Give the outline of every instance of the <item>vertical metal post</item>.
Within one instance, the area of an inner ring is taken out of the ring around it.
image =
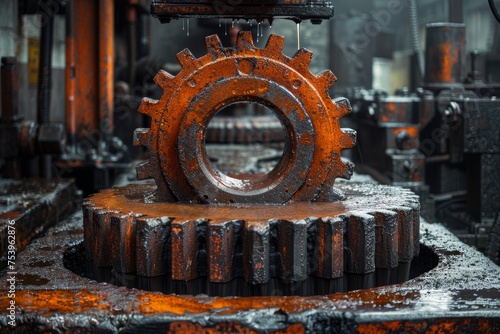
[[[99,98],[98,102],[100,123],[100,128],[106,138],[112,135],[113,127],[113,101],[114,59],[114,0],[99,0],[99,49],[98,53],[99,63]]]
[[[97,0],[73,0],[73,11],[78,14],[73,16],[74,40],[75,47],[74,60],[75,68],[74,73],[75,97],[74,104],[77,109],[74,115],[73,121],[76,126],[76,137],[77,143],[83,151],[91,149],[96,147],[98,138],[101,134],[97,131],[99,126],[98,115],[98,48],[97,37],[98,39],[97,8]]]
[[[66,56],[65,73],[66,95],[65,101],[66,113],[66,129],[68,145],[72,151],[71,153],[75,153],[76,138],[77,128],[75,111],[76,113],[75,104],[75,45],[73,19],[73,2],[70,1],[66,7]]]
[[[44,15],[43,17],[41,31],[41,42],[39,72],[39,78],[37,106],[37,120],[40,126],[50,122],[51,90],[52,55],[53,35],[53,29],[54,19],[53,15]],[[45,178],[51,178],[51,159],[50,155],[40,155],[40,177]]]
[[[18,102],[18,79],[16,61],[16,57],[1,57],[1,106],[2,113],[0,119],[0,123],[11,130],[16,126],[14,125],[22,120],[22,116],[19,115]],[[18,157],[12,155],[5,157],[5,164],[3,176],[7,178],[21,179],[21,172]],[[1,142],[0,145],[16,145],[16,143],[6,142]],[[10,140],[12,136],[2,136],[2,140]],[[2,131],[9,133],[15,133],[14,131],[10,131],[6,128]]]
[[[448,0],[449,16],[449,22],[454,23],[462,23],[464,22],[463,17],[463,0]]]

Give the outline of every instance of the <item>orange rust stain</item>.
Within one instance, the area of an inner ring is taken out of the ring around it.
[[[54,312],[61,313],[72,313],[95,309],[108,310],[112,310],[112,306],[106,301],[106,295],[99,295],[89,291],[83,290],[74,291],[70,290],[18,290],[16,293],[16,303],[22,307],[24,311],[35,311],[47,314]],[[9,299],[3,297],[0,301],[0,308],[3,309],[8,306]]]
[[[336,216],[348,211],[341,202],[327,203],[329,202],[294,202],[283,206],[263,205],[259,204],[225,205],[218,205],[171,203],[166,202],[158,203],[143,203],[141,198],[136,198],[128,197],[127,192],[133,189],[138,194],[147,193],[155,189],[151,184],[135,184],[130,187],[125,187],[121,188],[123,193],[110,189],[103,190],[91,196],[91,200],[103,209],[116,211],[141,213],[146,217],[152,217],[167,216],[176,219],[181,215],[183,220],[188,221],[194,221],[200,217],[204,217],[211,221],[221,221],[235,216],[235,211],[240,219],[252,222],[262,222],[279,216],[285,219],[301,219],[309,217],[312,210],[318,216]]]
[[[18,218],[21,213],[22,212],[16,211],[12,211],[14,212],[7,212],[3,213],[0,215],[0,219],[13,219]]]
[[[318,270],[319,272],[323,272],[323,266],[325,259],[325,228],[324,224],[319,224],[318,227],[319,242],[318,247],[318,258],[319,256]]]
[[[431,81],[442,82],[454,82],[453,71],[454,66],[459,62],[459,48],[453,48],[453,45],[450,43],[444,43],[437,46],[438,52],[441,56],[441,63],[439,67],[433,69],[431,76]]]
[[[184,297],[161,295],[146,294],[138,296],[140,303],[140,311],[145,314],[164,313],[170,313],[178,315],[183,315],[187,313],[201,313],[210,311],[213,307],[209,304],[204,304],[199,302],[193,297]]]
[[[167,333],[172,334],[181,334],[202,333],[208,334],[223,333],[234,333],[253,334],[262,333],[245,327],[240,324],[236,322],[228,322],[220,323],[212,327],[204,327],[201,325],[190,322],[184,321],[179,321],[175,322],[171,322],[169,330]],[[292,333],[304,333],[305,330],[302,324],[293,324],[283,330],[271,331],[273,332],[266,331],[265,333],[279,334]]]
[[[439,79],[442,81],[448,82],[453,81],[452,78],[451,67],[452,69],[452,59],[448,57],[444,56],[444,57],[441,57],[442,62],[442,66],[441,67],[442,71],[437,73],[438,76],[439,74]],[[452,45],[448,43],[440,45],[441,52],[443,55],[447,55],[449,54],[452,47]]]
[[[482,319],[478,318],[474,319],[468,319],[450,318],[448,319],[437,319],[431,323],[427,321],[415,322],[401,320],[383,322],[376,324],[360,324],[355,331],[358,333],[368,333],[373,334],[393,332],[421,332],[439,334],[462,332],[487,333],[491,333],[495,331],[493,327],[499,321],[495,319]]]
[[[394,130],[394,136],[395,136],[400,133],[400,132],[405,131],[413,138],[417,136],[418,134],[418,128],[416,127],[402,127]]]
[[[299,137],[299,142],[304,145],[313,145],[313,138],[311,133],[306,133]]]

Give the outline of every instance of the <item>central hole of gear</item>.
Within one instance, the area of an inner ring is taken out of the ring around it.
[[[277,166],[284,153],[286,134],[285,129],[273,110],[266,106],[257,102],[243,101],[228,105],[219,110],[210,121],[205,132],[205,148],[208,156],[214,167],[227,176],[244,180],[252,179],[269,173]]]

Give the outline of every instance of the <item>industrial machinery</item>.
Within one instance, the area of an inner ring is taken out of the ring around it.
[[[429,218],[434,211],[433,186],[429,181],[429,164],[467,161],[473,170],[494,178],[492,163],[498,143],[490,140],[500,131],[485,124],[484,119],[497,117],[496,85],[483,84],[475,70],[466,84],[443,76],[455,69],[456,63],[438,62],[461,52],[459,44],[444,37],[463,36],[462,25],[433,25],[444,33],[429,34],[438,46],[448,43],[452,49],[427,47],[428,53],[448,51],[427,62],[429,76],[415,95],[402,90],[396,98],[375,90],[351,89],[350,99],[329,96],[337,78],[329,69],[314,75],[309,68],[314,59],[312,51],[300,47],[292,57],[284,54],[285,37],[272,33],[263,47],[256,46],[252,31],[239,31],[232,45],[224,45],[217,34],[206,36],[204,54],[196,57],[188,48],[177,53],[178,68],[156,70],[153,81],[160,89],[160,94],[148,85],[150,96],[127,96],[128,85],[120,81],[115,87],[120,98],[114,105],[138,105],[138,113],[122,122],[121,115],[112,115],[113,83],[109,18],[113,16],[113,0],[75,1],[62,4],[68,25],[66,82],[67,94],[66,129],[70,144],[46,139],[45,125],[20,123],[15,103],[15,79],[13,61],[7,58],[2,73],[2,124],[17,145],[0,152],[6,161],[6,175],[13,179],[25,147],[40,147],[40,171],[47,171],[47,154],[64,153],[54,158],[53,165],[76,177],[77,186],[89,178],[99,190],[82,200],[73,180],[52,179],[0,180],[2,253],[6,260],[0,279],[8,283],[0,288],[8,297],[1,300],[0,332],[58,332],[62,331],[206,333],[290,333],[451,331],[488,333],[500,331],[500,268],[473,248],[462,243],[442,225],[428,223],[421,215],[421,207]],[[150,12],[163,23],[184,19],[187,30],[191,19],[256,20],[258,36],[262,37],[262,24],[284,18],[297,23],[298,44],[301,21],[309,20],[316,25],[333,17],[333,5],[326,1],[253,1],[151,0]],[[343,151],[355,147],[357,132],[339,124],[349,117],[356,122],[365,171],[374,177],[353,174],[354,164],[342,157]],[[447,129],[451,145],[435,154],[423,153],[426,131],[436,124]],[[132,144],[147,150],[130,163],[126,148],[111,130],[113,123],[135,128]],[[473,187],[466,192],[482,199],[476,203],[481,216],[491,220],[498,207],[494,190],[485,194]],[[125,7],[128,27],[132,30],[143,7],[139,1],[130,0]],[[240,163],[228,169],[238,149],[240,156],[263,152],[258,163]],[[249,117],[239,117],[232,109],[253,107]],[[95,21],[99,21],[86,39],[83,27]],[[270,109],[265,117],[252,118],[254,110]],[[129,84],[134,84],[135,69],[128,69]],[[86,179],[78,176],[83,171],[92,175]],[[19,135],[29,132],[30,142]],[[216,117],[225,110],[231,116]],[[495,190],[499,182],[488,182]],[[14,83],[5,89],[4,80]]]
[[[499,157],[498,144],[499,132],[496,123],[498,103],[497,98],[500,94],[500,83],[486,83],[478,70],[478,52],[470,53],[471,71],[465,72],[465,25],[460,23],[427,24],[427,38],[424,82],[413,95],[406,89],[401,89],[396,96],[388,96],[386,92],[361,89],[353,89],[350,97],[353,102],[357,129],[364,139],[360,141],[363,162],[360,167],[384,183],[408,187],[420,195],[424,217],[433,221],[436,216],[466,242],[486,251],[489,246],[492,226],[500,209],[497,186],[500,175],[494,166]],[[381,138],[376,146],[371,145],[377,138]]]

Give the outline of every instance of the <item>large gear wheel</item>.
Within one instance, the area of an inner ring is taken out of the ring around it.
[[[118,272],[150,277],[166,274],[168,278],[179,281],[188,281],[205,275],[210,282],[218,283],[227,282],[237,277],[244,277],[249,284],[266,284],[271,278],[278,277],[285,283],[301,282],[312,276],[328,279],[342,277],[344,273],[366,274],[374,272],[376,268],[389,269],[397,267],[400,262],[408,262],[419,253],[419,207],[418,196],[404,188],[368,184],[346,183],[337,186],[347,195],[346,201],[331,203],[316,203],[296,202],[284,205],[271,206],[254,204],[216,205],[176,203],[145,203],[145,196],[155,187],[151,184],[136,184],[102,191],[85,200],[83,207],[84,217],[84,232],[86,253],[97,266],[111,267]]]
[[[153,118],[150,129],[137,129],[134,136],[136,145],[148,147],[151,159],[137,168],[139,179],[153,178],[157,185],[155,202],[244,203],[281,204],[294,201],[335,201],[343,196],[332,187],[336,178],[349,178],[352,172],[352,165],[341,160],[341,150],[352,147],[355,142],[355,132],[351,130],[340,130],[339,119],[351,111],[347,99],[332,100],[327,93],[336,80],[332,72],[327,70],[317,75],[312,74],[308,69],[313,54],[305,49],[298,50],[292,59],[281,52],[285,40],[281,36],[271,35],[265,48],[254,47],[251,32],[239,32],[236,47],[224,48],[216,35],[208,36],[206,40],[207,54],[197,59],[187,48],[176,56],[182,69],[175,77],[161,70],[156,76],[154,81],[165,91],[159,101],[145,98],[138,111]],[[206,128],[214,115],[225,106],[242,101],[256,102],[271,108],[283,125],[286,135],[286,143],[282,158],[270,173],[253,177],[242,177],[226,175],[213,166],[207,155],[204,142]]]

